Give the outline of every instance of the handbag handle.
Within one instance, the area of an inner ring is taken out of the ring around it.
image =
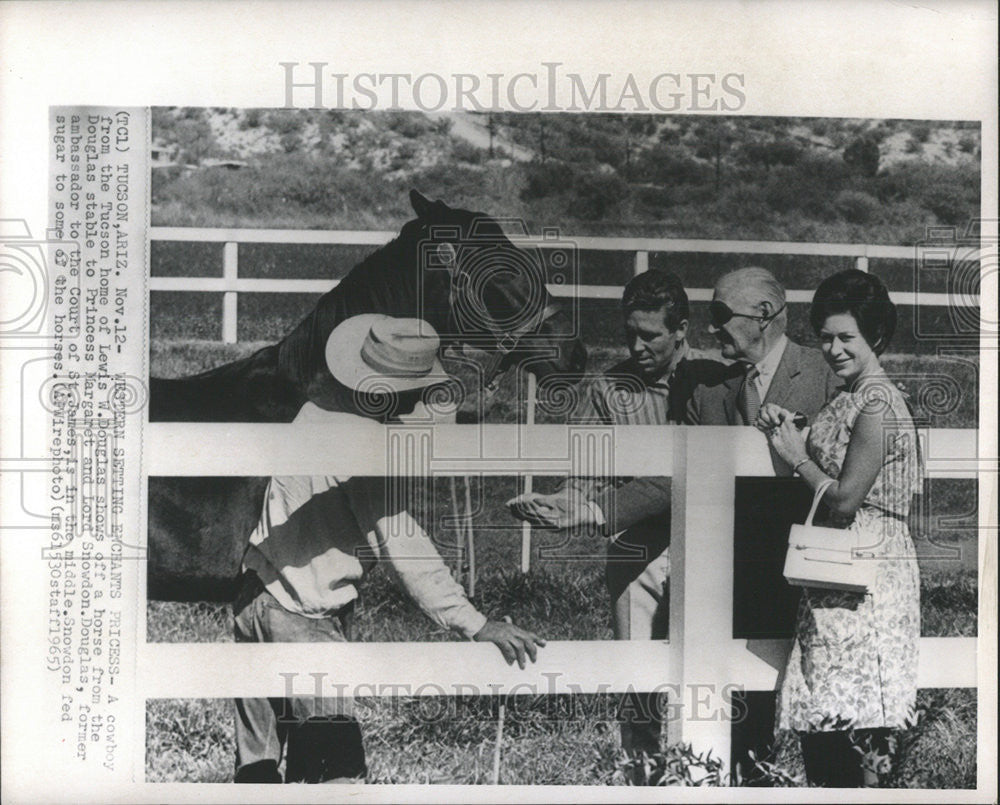
[[[816,489],[812,505],[805,523],[806,526],[811,526],[820,501],[827,488],[835,482],[835,479],[827,478],[818,485]]]

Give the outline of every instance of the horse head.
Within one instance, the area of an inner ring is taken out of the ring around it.
[[[169,379],[151,377],[150,421],[291,421],[306,399],[328,408],[344,390],[334,381],[325,362],[325,345],[332,330],[347,318],[366,313],[422,318],[431,323],[441,337],[443,346],[471,347],[489,356],[478,365],[484,386],[494,390],[503,372],[512,366],[523,366],[539,379],[539,396],[545,398],[545,378],[563,386],[580,378],[587,354],[577,335],[574,320],[548,295],[546,279],[572,284],[575,252],[567,243],[564,248],[537,248],[525,234],[510,239],[497,219],[430,200],[412,190],[410,197],[417,218],[405,224],[397,237],[365,258],[338,285],[319,299],[313,309],[279,341],[247,357],[192,376]]]
[[[560,241],[548,231],[543,246],[529,236],[522,221],[496,219],[485,214],[451,207],[440,201],[430,201],[415,190],[410,193],[411,204],[418,217],[404,226],[400,236],[416,242],[420,308],[418,315],[434,324],[444,344],[470,347],[487,355],[482,374],[487,391],[495,390],[504,371],[516,365],[536,375],[540,382],[557,378],[577,380],[585,369],[586,351],[578,335],[577,322],[567,307],[556,302],[547,290],[547,282],[575,283],[576,253],[572,243]]]

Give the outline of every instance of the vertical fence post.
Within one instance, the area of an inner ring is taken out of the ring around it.
[[[866,253],[863,255],[859,255],[856,259],[856,268],[859,270],[867,273],[869,270],[869,259]]]
[[[727,651],[719,650],[732,640],[733,602],[733,536],[736,451],[731,440],[719,437],[721,428],[703,427],[695,428],[674,428],[670,562],[670,613],[669,640],[680,667],[680,698],[667,725],[668,742],[689,742],[697,753],[710,749],[729,766],[731,751],[731,705],[727,685],[732,675]],[[689,551],[686,536],[693,536]]]
[[[529,428],[535,424],[536,378],[534,374],[529,372],[527,376],[528,380],[527,384],[526,413],[525,423]],[[521,565],[521,572],[526,573],[530,571],[531,549],[531,525],[525,520],[522,524]],[[530,494],[532,490],[532,475],[525,475],[524,488],[524,494]]]
[[[459,507],[456,477],[452,475],[449,479],[449,484],[453,518],[456,525],[456,533],[455,542],[456,558],[455,577],[457,582],[461,585],[463,576],[465,529],[465,519]]]
[[[238,243],[229,241],[224,244],[223,261],[223,276],[227,287],[233,290],[226,290],[223,295],[222,330],[222,339],[224,343],[236,343],[238,334],[237,323],[237,293],[234,286],[238,275]]]
[[[474,533],[472,522],[473,517],[469,476],[463,476],[464,480],[465,512],[465,525],[467,537],[468,581],[468,594],[470,598],[475,596],[476,580],[476,559]]]
[[[635,253],[634,274],[637,275],[646,272],[648,269],[648,264],[649,252],[640,250]]]

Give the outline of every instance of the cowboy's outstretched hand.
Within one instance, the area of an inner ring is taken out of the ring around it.
[[[473,639],[478,642],[492,642],[498,647],[508,665],[514,664],[515,659],[522,670],[526,667],[526,660],[530,658],[531,662],[537,661],[537,648],[545,646],[546,641],[532,632],[522,629],[511,623],[502,621],[488,620],[479,632],[474,635]]]

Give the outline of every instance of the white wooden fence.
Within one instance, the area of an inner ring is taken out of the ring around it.
[[[152,227],[150,237],[154,241],[223,243],[223,277],[151,277],[149,288],[154,291],[214,292],[223,294],[222,341],[235,344],[238,340],[238,293],[325,293],[337,284],[337,280],[243,278],[239,276],[239,243],[258,243],[297,245],[363,245],[375,247],[386,243],[397,233],[386,231],[341,231],[185,228]],[[917,247],[859,244],[842,244],[660,238],[564,237],[559,239],[533,238],[529,243],[540,248],[564,247],[569,242],[581,250],[629,253],[633,255],[633,274],[648,270],[650,252],[674,252],[732,254],[828,256],[852,258],[857,268],[868,271],[870,258],[920,259]],[[893,301],[902,305],[979,305],[978,296],[918,292],[892,292]],[[617,300],[621,298],[622,287],[601,285],[550,285],[548,289],[552,296]],[[531,560],[531,529],[525,523],[522,534],[521,571],[528,572]],[[791,289],[786,292],[788,301],[802,303],[810,302],[814,291]],[[711,288],[688,288],[688,296],[693,301],[709,301],[712,294]],[[527,403],[527,425],[534,425],[534,393],[529,393]],[[474,556],[473,536],[470,527],[467,533],[468,556]],[[936,245],[932,247],[935,256],[956,251]],[[531,492],[531,475],[525,478],[524,492]],[[475,569],[472,565],[470,584],[474,585]]]
[[[541,651],[538,663],[523,671],[505,666],[493,646],[461,643],[324,645],[282,644],[203,645],[140,644],[138,675],[146,698],[185,697],[279,696],[288,693],[336,692],[329,684],[359,695],[404,692],[408,695],[594,693],[658,689],[667,691],[678,707],[668,723],[668,739],[687,741],[729,760],[732,690],[773,690],[787,654],[787,641],[732,639],[734,490],[736,477],[773,474],[765,438],[752,428],[662,428],[622,427],[614,429],[614,474],[673,476],[669,641],[554,642]],[[146,425],[145,475],[385,474],[406,469],[389,465],[390,450],[371,449],[387,435],[380,425],[346,434],[319,427],[253,424],[155,423]],[[440,426],[433,429],[433,474],[572,474],[573,466],[567,446],[567,427],[526,425]],[[214,230],[152,228],[151,238],[166,241],[225,242],[223,278],[151,278],[151,290],[223,292],[223,340],[236,341],[236,294],[246,292],[324,292],[334,285],[329,280],[243,279],[238,274],[238,242],[382,244],[395,233]],[[603,238],[575,238],[578,248],[634,252],[636,272],[646,270],[649,252],[675,251],[848,256],[864,270],[870,257],[913,258],[914,248],[835,244]],[[922,638],[920,649],[920,687],[976,687],[987,679],[977,667],[978,638]],[[975,478],[994,467],[979,456],[976,430],[930,430],[925,451],[930,476]],[[617,300],[622,289],[608,286],[551,287],[554,294]],[[944,294],[893,293],[898,304],[943,305],[952,301]],[[791,290],[790,302],[809,302],[812,291]],[[693,300],[710,299],[709,289],[692,289]],[[233,673],[234,668],[254,668],[254,674]],[[253,450],[233,450],[233,445],[253,445]],[[960,304],[978,304],[978,299],[967,297]],[[987,546],[980,545],[980,567]]]
[[[223,277],[151,277],[149,286],[152,291],[223,292],[222,339],[226,344],[237,342],[237,298],[239,293],[325,293],[337,284],[337,280],[244,278],[239,276],[239,243],[248,243],[381,246],[396,236],[396,232],[178,228],[174,227],[151,227],[150,239],[155,241],[223,243]],[[634,273],[647,270],[650,252],[682,252],[828,256],[853,258],[858,269],[868,270],[869,258],[913,259],[919,256],[916,247],[857,244],[842,244],[655,238],[565,237],[556,241],[540,238],[531,240],[531,244],[540,248],[564,247],[569,241],[581,250],[624,252],[634,254]],[[946,293],[893,292],[891,296],[898,305],[979,305],[978,297],[968,296],[956,297]],[[548,285],[552,296],[619,300],[622,287],[590,285]],[[787,293],[788,302],[799,303],[812,301],[813,290],[790,289]],[[712,291],[708,288],[689,288],[688,295],[692,301],[709,301]],[[954,248],[934,246],[935,252],[953,252]]]
[[[540,652],[538,663],[522,671],[505,666],[493,646],[463,643],[318,645],[284,644],[190,645],[140,643],[139,672],[147,698],[182,697],[279,696],[289,689],[309,695],[318,683],[329,696],[335,683],[364,695],[599,693],[657,689],[674,695],[679,708],[668,722],[668,739],[689,741],[728,760],[731,740],[730,704],[733,690],[773,690],[787,654],[787,641],[733,639],[733,537],[735,478],[773,474],[765,437],[753,428],[648,428],[633,426],[614,428],[613,473],[623,475],[647,474],[673,476],[669,641],[552,642]],[[350,440],[339,430],[312,426],[243,424],[157,423],[146,425],[145,472],[150,475],[409,474],[431,468],[432,474],[573,474],[575,466],[568,440],[587,437],[588,430],[552,425],[436,426],[426,441],[432,453],[430,460],[395,461],[395,451],[375,447],[393,437],[378,424],[352,430]],[[921,687],[977,687],[977,638],[922,638],[918,681]],[[928,433],[925,452],[930,477],[974,477],[989,470],[989,461],[977,459],[977,432],[969,430],[933,430]],[[233,673],[234,668],[254,668],[254,673]],[[234,450],[232,445],[253,445],[253,450]]]

